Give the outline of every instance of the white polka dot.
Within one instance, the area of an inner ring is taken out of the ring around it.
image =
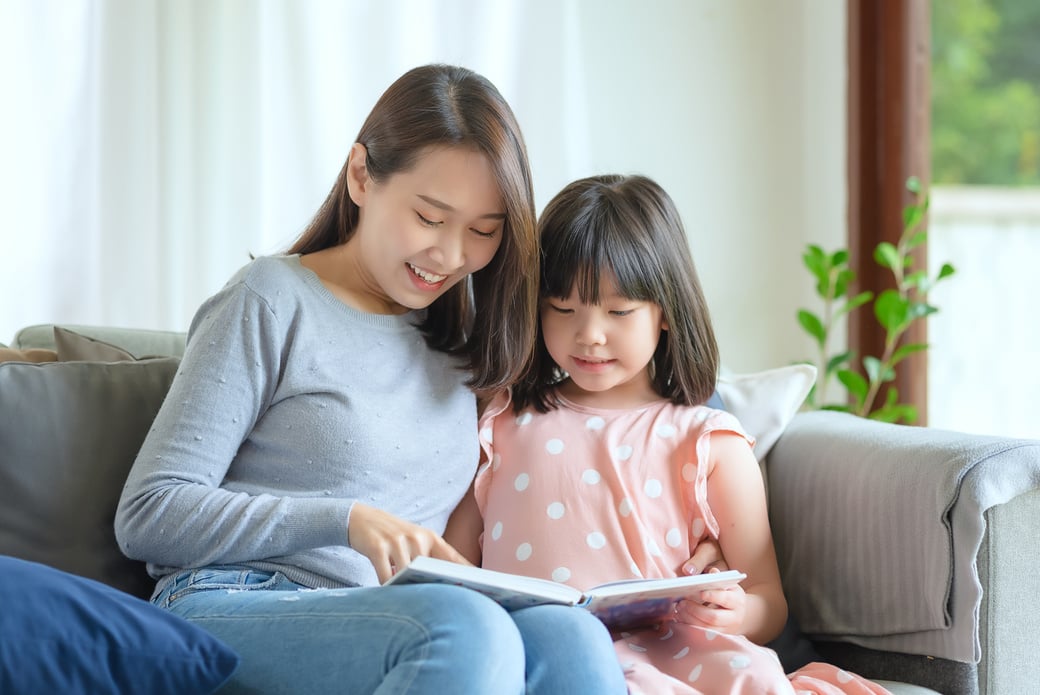
[[[647,650],[646,648],[636,644],[630,642],[626,642],[627,646],[632,650],[638,652],[646,652]]]
[[[698,680],[701,674],[703,665],[699,664],[693,668],[687,677],[688,682],[694,682]]]
[[[586,542],[589,547],[593,549],[602,549],[606,544],[606,539],[603,533],[599,532],[592,532],[587,535]]]
[[[852,681],[853,677],[851,674],[844,670],[839,669],[837,673],[837,680],[841,683],[848,683]]]
[[[681,470],[683,479],[688,482],[694,482],[696,479],[696,474],[697,470],[696,466],[692,463],[687,463],[683,465]]]
[[[665,540],[668,546],[672,548],[678,548],[682,540],[682,535],[679,529],[675,528],[671,528],[666,534]]]
[[[588,469],[583,472],[581,477],[583,482],[590,485],[594,485],[599,483],[601,479],[600,474],[596,471],[592,469]]]
[[[645,540],[645,544],[648,552],[655,557],[661,557],[662,553],[660,548],[654,539],[647,537]]]
[[[641,570],[634,561],[630,561],[630,570],[633,576],[637,578],[644,578]]]
[[[532,546],[528,543],[522,543],[517,547],[515,555],[517,560],[521,561],[525,561],[530,558],[532,551]]]
[[[656,426],[655,430],[655,434],[659,437],[667,439],[675,436],[677,431],[676,427],[670,424],[661,424]]]
[[[703,520],[698,517],[692,522],[691,527],[691,531],[693,538],[698,539],[701,537],[704,532],[705,528],[705,524]]]
[[[663,486],[660,480],[654,479],[648,479],[644,485],[644,491],[646,495],[652,498],[657,498],[663,493]]]
[[[600,430],[605,426],[605,422],[603,418],[598,416],[594,416],[589,418],[586,422],[586,427],[591,430]]]
[[[555,455],[561,453],[564,449],[564,445],[563,441],[557,438],[554,438],[547,441],[545,445],[545,448],[548,453]]]
[[[562,518],[565,512],[565,508],[563,504],[559,502],[554,502],[547,506],[547,515],[552,519],[558,519]]]
[[[502,534],[503,530],[503,526],[502,522],[496,522],[492,528],[491,534],[492,540],[499,540]]]
[[[524,491],[528,487],[530,480],[529,475],[525,473],[521,473],[515,478],[514,483],[514,488],[518,491]]]
[[[497,470],[500,468],[502,459],[500,454],[496,453],[492,457],[491,465],[493,470]]]
[[[618,506],[618,510],[620,515],[624,517],[628,517],[632,511],[632,506],[631,502],[628,498],[624,498]]]
[[[705,631],[705,638],[709,641],[713,640],[720,634],[716,631],[710,629]]]
[[[621,461],[625,461],[632,457],[633,449],[630,445],[622,445],[617,447],[613,451],[613,455],[616,460]]]
[[[731,668],[736,669],[745,669],[749,667],[751,663],[750,657],[739,653],[731,658],[730,663]]]
[[[690,648],[688,646],[684,647],[675,654],[674,654],[672,658],[677,660],[682,658],[686,656],[690,652]]]
[[[486,427],[481,430],[481,435],[485,440],[489,442],[493,442],[493,431],[491,427]]]
[[[571,575],[571,571],[566,567],[558,567],[552,571],[551,576],[553,580],[560,583],[564,583],[570,579]]]
[[[516,418],[516,423],[521,426],[523,426],[527,424],[531,421],[533,417],[531,413],[525,412]]]
[[[661,641],[665,641],[672,638],[674,634],[673,630],[670,627],[667,632],[662,635],[658,638]]]

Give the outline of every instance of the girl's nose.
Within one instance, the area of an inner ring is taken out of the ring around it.
[[[593,317],[589,317],[582,322],[578,329],[576,337],[577,342],[582,345],[597,345],[605,343],[605,334],[598,320]]]

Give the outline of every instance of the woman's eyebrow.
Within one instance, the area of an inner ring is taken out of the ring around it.
[[[423,194],[417,194],[417,197],[429,204],[439,209],[449,212],[458,212],[455,208],[447,203]],[[507,217],[506,213],[489,213],[478,216],[481,219],[490,219],[503,220]]]

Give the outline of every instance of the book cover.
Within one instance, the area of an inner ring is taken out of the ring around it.
[[[672,578],[628,580],[606,583],[583,592],[561,583],[470,566],[429,557],[416,557],[406,568],[397,572],[385,585],[396,585],[420,583],[442,583],[467,587],[489,596],[509,611],[541,604],[575,605],[590,611],[611,628],[632,627],[651,623],[670,613],[675,603],[702,590],[731,586],[745,578],[745,574],[736,570]]]

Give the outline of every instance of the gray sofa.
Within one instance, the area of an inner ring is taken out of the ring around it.
[[[770,452],[766,462],[771,516],[790,613],[805,633],[784,635],[791,645],[880,682],[897,694],[936,692],[961,695],[1035,692],[1040,682],[1040,661],[1030,653],[1040,633],[1040,550],[1040,440],[1020,440],[883,424],[832,412],[798,413]],[[69,326],[88,345],[66,346],[60,361],[41,364],[0,361],[0,434],[9,439],[0,446],[0,478],[18,484],[0,492],[0,553],[37,561],[146,598],[152,584],[140,564],[123,557],[110,527],[124,477],[175,372],[183,348],[184,334],[96,327]],[[56,350],[52,325],[26,327],[15,336],[9,348]]]

